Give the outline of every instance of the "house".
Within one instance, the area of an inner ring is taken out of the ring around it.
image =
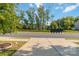
[[[78,30],[79,30],[79,19],[76,23],[75,21],[75,29]]]

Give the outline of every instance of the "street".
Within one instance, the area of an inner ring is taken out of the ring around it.
[[[24,38],[28,37],[41,38],[79,38],[79,34],[77,33],[74,34],[73,32],[73,34],[69,33],[46,33],[40,32],[42,33],[38,32],[20,32],[18,33],[10,34],[0,35],[2,37],[19,37],[20,39],[20,37]]]

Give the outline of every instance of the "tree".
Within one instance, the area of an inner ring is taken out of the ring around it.
[[[48,9],[46,9],[45,12],[45,17],[46,21],[45,22],[47,25],[46,24],[46,29],[48,29],[48,24],[49,19],[52,19],[53,18],[51,14],[50,16],[50,13]]]
[[[75,20],[73,21],[77,22],[79,20],[79,16],[75,17]]]
[[[75,18],[70,16],[66,17],[64,17],[58,20],[60,24],[59,25],[62,29],[67,30],[71,30],[74,26],[74,22]]]
[[[45,18],[44,14],[45,16],[44,7],[40,5],[41,6],[37,9],[38,11],[38,15],[41,22],[41,30],[45,29],[44,28],[45,23],[45,19],[43,18]]]
[[[49,26],[53,29],[58,29],[59,27],[58,28],[58,23],[56,21],[52,21],[51,25]]]
[[[20,21],[23,26],[23,30],[25,27],[25,29],[29,28],[27,29],[34,30],[32,29],[37,30],[35,29],[40,30],[47,30],[47,26],[48,27],[46,23],[48,23],[49,19],[52,18],[48,9],[46,9],[42,6],[40,6],[40,7],[36,9],[32,7],[29,8],[25,11],[21,10],[20,13]],[[26,17],[25,18],[25,16],[26,16]]]
[[[49,11],[50,10],[46,9],[41,5],[40,6],[37,10],[38,12],[37,11],[40,22],[41,30],[47,29],[48,25],[47,27],[46,22],[48,24],[49,19],[50,19],[54,18],[50,16],[52,16]]]
[[[40,22],[39,18],[35,13],[36,25],[36,29],[39,30],[40,30]]]
[[[34,8],[30,7],[32,8],[29,8],[26,12],[28,19],[30,23],[30,29],[33,29],[34,25],[33,27],[34,23],[34,12],[35,12]]]
[[[75,20],[75,18],[71,16],[67,16],[69,17],[64,17],[60,19],[55,20],[57,21],[52,21],[51,25],[53,29],[58,29],[56,28],[60,29],[67,30],[72,30],[74,26]]]
[[[9,4],[7,3],[3,4],[4,3],[0,4],[0,32],[4,33],[3,34],[11,32],[9,33],[14,32],[17,30],[17,28],[19,21],[18,16],[17,18],[15,7],[16,9],[16,4]]]

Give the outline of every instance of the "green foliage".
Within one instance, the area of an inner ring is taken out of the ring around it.
[[[40,8],[35,9],[32,7],[28,8],[25,14],[25,16],[23,12],[21,19],[22,17],[22,20],[25,25],[24,24],[23,28],[33,30],[45,30],[46,28],[46,31],[48,26],[45,24],[48,24],[48,22],[51,17],[49,10],[46,9],[45,11],[45,8],[42,6],[38,7]],[[23,17],[26,16],[27,15],[27,17]],[[23,19],[24,19],[24,20],[23,21]]]
[[[75,21],[76,23],[79,19],[79,16],[75,17]]]
[[[58,23],[55,21],[54,20],[51,24],[51,28],[53,29],[57,29],[58,27]]]
[[[64,30],[71,30],[74,26],[74,19],[76,18],[72,17],[64,17],[66,18],[62,18],[60,24],[61,22],[61,26],[62,26]]]
[[[7,33],[15,32],[17,30],[17,26],[19,22],[17,15],[16,17],[16,12],[15,8],[16,4],[10,4],[6,3],[4,4],[0,4],[0,32],[4,34]]]
[[[46,22],[48,25],[48,22],[51,17],[49,10],[44,8],[45,7],[41,6],[36,10],[38,11],[38,15],[40,22],[40,26],[41,30],[47,29],[47,27]]]
[[[40,21],[38,16],[36,15],[35,14],[36,24],[36,29],[39,30],[40,30]]]
[[[30,24],[29,28],[32,29],[33,29],[34,19],[34,10],[35,12],[34,8],[30,8],[26,11],[28,18],[28,19],[30,23],[29,26]]]
[[[60,28],[64,30],[72,30],[73,26],[74,28],[75,19],[76,21],[75,17],[67,16],[69,17],[64,17],[55,21],[52,22],[51,25],[53,29]]]
[[[25,11],[21,10],[18,8],[18,4],[9,4],[7,3],[3,4],[4,3],[0,4],[0,33],[4,33],[3,34],[7,33],[16,32],[18,28],[19,29],[23,29],[36,30],[47,30],[48,25],[47,27],[46,22],[47,24],[50,18],[51,18],[49,10],[46,9],[45,11],[45,8],[42,6],[38,7],[40,8],[35,9],[32,7],[29,8]]]
[[[36,9],[32,7],[29,8],[25,11],[21,10],[23,9],[19,10],[21,9],[17,7],[19,7],[18,4],[12,4],[4,3],[6,4],[2,3],[0,5],[0,33],[4,33],[2,34],[8,33],[15,32],[19,29],[23,30],[22,29],[30,30],[33,31],[31,30],[39,31],[48,30],[49,27],[53,28],[51,29],[56,29],[60,28],[64,30],[72,30],[73,26],[74,28],[74,23],[78,21],[79,19],[79,17],[74,17],[70,16],[61,18],[57,20],[53,20],[50,25],[50,26],[47,25],[49,20],[51,19],[52,21],[53,17],[53,14],[52,16],[50,12],[47,8],[46,10],[42,5],[38,6],[40,7]]]

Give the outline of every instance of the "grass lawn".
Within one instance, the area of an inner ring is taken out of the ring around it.
[[[0,56],[10,56],[16,52],[17,50],[18,49],[23,45],[26,43],[23,41],[0,41],[0,43],[11,43],[12,45],[13,46],[9,48],[1,52],[0,51]]]
[[[32,33],[34,32],[37,33],[35,32],[40,33],[50,33],[50,30],[22,30],[18,32],[32,32]],[[70,33],[74,34],[79,33],[79,31],[75,30],[64,30],[63,34],[64,33]]]
[[[79,40],[79,38],[64,38],[67,40]]]
[[[51,30],[33,30],[23,29],[18,31],[29,32],[49,32]]]
[[[79,31],[73,30],[65,30],[64,33],[73,33],[71,34],[79,33]]]

